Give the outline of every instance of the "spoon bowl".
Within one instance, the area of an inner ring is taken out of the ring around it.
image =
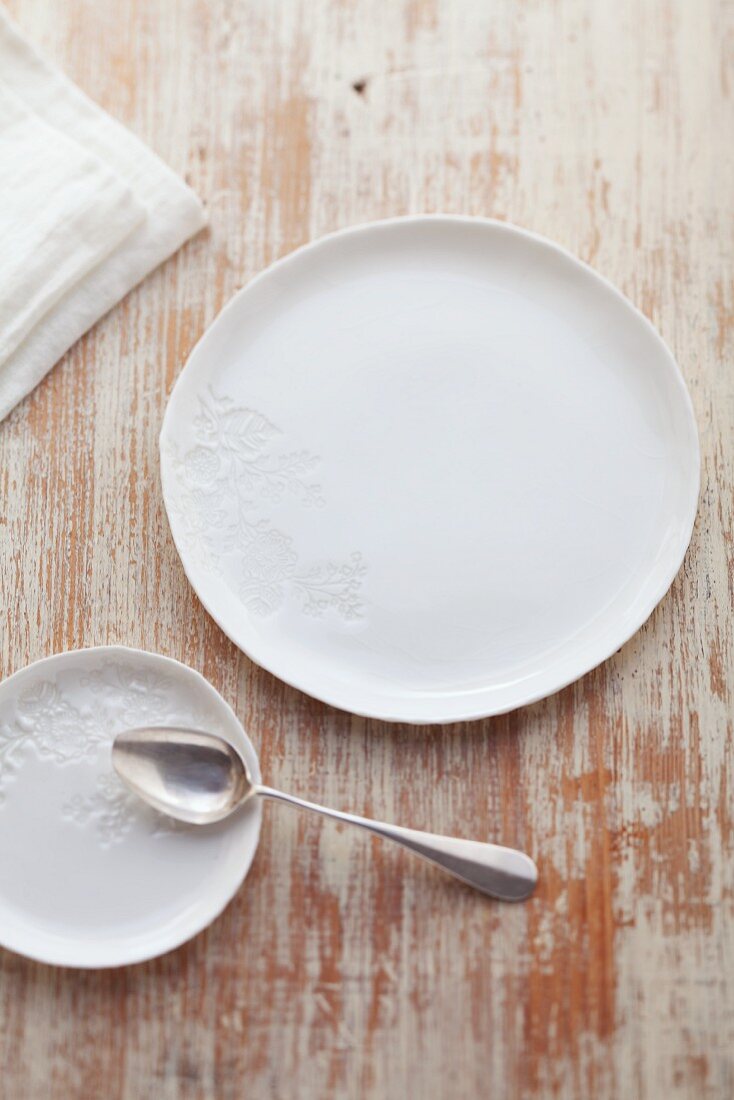
[[[112,761],[116,772],[129,788],[158,810],[175,819],[199,825],[220,821],[231,814],[235,808],[253,794],[254,786],[245,763],[238,751],[225,739],[206,732],[172,727],[160,728],[153,727],[126,731],[115,738],[112,750]]]

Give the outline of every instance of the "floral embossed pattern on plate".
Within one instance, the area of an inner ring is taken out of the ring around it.
[[[124,787],[111,767],[110,748],[115,733],[143,725],[178,725],[213,730],[232,740],[256,771],[257,759],[233,712],[198,673],[164,657],[115,647],[66,653],[39,662],[0,683],[0,943],[43,960],[79,966],[115,965],[160,953],[196,932],[217,914],[243,879],[257,844],[260,814],[257,806],[213,830],[187,828],[154,812]]]
[[[199,564],[225,576],[224,559],[229,559],[239,580],[235,592],[249,612],[259,616],[272,615],[291,594],[306,614],[320,618],[330,607],[346,621],[363,617],[361,587],[366,568],[359,552],[352,552],[346,561],[322,560],[314,562],[302,562],[292,536],[275,527],[269,517],[272,507],[287,498],[305,508],[321,508],[324,504],[321,486],[312,478],[320,459],[307,450],[287,451],[273,447],[281,432],[264,415],[210,391],[199,399],[198,413],[194,420],[194,444],[183,452],[174,442],[166,449],[175,484],[170,511],[181,543]]]

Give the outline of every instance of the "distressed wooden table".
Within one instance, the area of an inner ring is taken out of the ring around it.
[[[535,899],[517,908],[487,902],[396,850],[306,815],[268,812],[252,875],[228,910],[204,935],[167,957],[118,972],[81,973],[45,968],[0,951],[0,1094],[5,1098],[265,1098],[664,1097],[727,1098],[734,1094],[734,801],[732,671],[734,426],[732,197],[734,193],[733,14],[731,3],[666,0],[492,0],[394,0],[150,0],[146,2],[11,0],[21,27],[89,93],[185,175],[208,205],[212,227],[138,288],[82,341],[0,428],[0,671],[5,675],[46,654],[88,644],[122,642],[171,654],[205,673],[244,719],[272,782],[326,802],[438,830],[496,837],[536,853],[543,877]],[[327,230],[384,216],[423,211],[463,212],[508,219],[548,235],[597,267],[649,315],[675,352],[692,392],[701,434],[703,477],[699,518],[685,566],[648,625],[606,665],[546,702],[493,721],[438,729],[395,727],[350,717],[300,695],[247,662],[208,618],[185,580],[163,513],[157,467],[157,437],[168,393],[190,348],[231,294],[274,258]]]

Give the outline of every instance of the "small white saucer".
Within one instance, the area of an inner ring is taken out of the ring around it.
[[[257,800],[226,821],[211,827],[189,827],[158,815],[125,789],[111,768],[110,749],[113,738],[121,729],[148,724],[175,724],[215,731],[230,741],[242,753],[253,776],[259,778],[257,755],[231,708],[198,673],[172,659],[124,647],[102,647],[65,653],[36,662],[0,683],[0,945],[42,962],[79,967],[113,967],[154,957],[179,945],[208,925],[232,898],[248,872],[258,844],[261,810]]]
[[[639,628],[668,588],[684,557],[696,511],[699,471],[697,434],[689,396],[674,360],[648,321],[604,279],[553,243],[514,227],[477,219],[422,217],[377,223],[325,237],[278,262],[232,299],[195,348],[172,393],[161,434],[163,490],[171,528],[188,577],[213,618],[248,655],[282,679],[335,706],[378,718],[418,722],[466,720],[507,711],[560,689],[612,654]]]

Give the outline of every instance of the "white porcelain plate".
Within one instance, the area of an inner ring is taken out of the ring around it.
[[[647,320],[604,279],[552,243],[507,225],[472,218],[403,218],[338,233],[309,245],[274,265],[235,297],[196,346],[173,391],[161,434],[163,488],[172,531],[189,578],[204,604],[226,633],[253,659],[292,685],[346,710],[392,720],[442,722],[500,713],[552,693],[605,659],[639,628],[666,591],[681,563],[695,516],[699,473],[697,434],[689,397],[673,358]]]
[[[171,659],[130,649],[103,647],[61,654],[32,664],[0,684],[0,945],[43,962],[81,967],[117,966],[153,957],[181,944],[212,921],[236,892],[250,867],[258,842],[261,809],[257,801],[223,823],[205,828],[182,825],[155,813],[125,789],[111,768],[111,740],[119,730],[145,724],[180,724],[217,731],[240,750],[254,775],[259,775],[257,757],[237,718],[222,698],[199,674]]]

